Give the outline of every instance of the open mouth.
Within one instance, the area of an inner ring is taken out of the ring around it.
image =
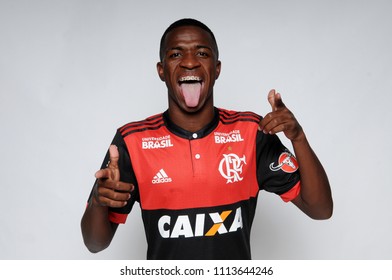
[[[197,76],[184,76],[179,79],[179,83],[180,85],[184,83],[201,83],[202,81],[201,77]]]
[[[197,76],[184,76],[179,79],[179,83],[181,90],[183,96],[186,104],[189,107],[195,107],[198,105],[201,94],[202,85],[203,81],[201,77]]]

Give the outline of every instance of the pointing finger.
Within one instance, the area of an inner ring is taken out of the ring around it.
[[[272,110],[272,111],[276,111],[275,98],[276,91],[273,89],[269,91],[268,96],[268,102],[270,103]]]
[[[100,169],[102,170],[98,170],[95,174],[95,178],[100,179],[106,179],[110,177],[110,171],[107,169]]]
[[[279,108],[283,108],[285,106],[282,100],[280,93],[276,92],[276,90],[275,89],[271,89],[268,95],[268,100],[271,106],[273,112],[274,111],[275,111],[279,109]]]

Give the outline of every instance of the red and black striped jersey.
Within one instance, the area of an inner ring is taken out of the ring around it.
[[[282,144],[276,135],[267,135],[257,130],[261,117],[253,112],[237,112],[216,108],[213,121],[201,130],[196,132],[186,131],[172,123],[167,112],[150,117],[142,121],[129,123],[118,129],[113,143],[119,147],[120,159],[121,180],[134,183],[135,189],[129,202],[124,208],[111,208],[109,217],[113,223],[124,223],[135,201],[139,202],[146,234],[148,246],[147,259],[251,259],[250,240],[250,233],[255,211],[259,191],[264,190],[280,195],[285,202],[292,199],[299,193],[300,181],[298,168],[295,158]],[[103,166],[107,165],[107,154]]]

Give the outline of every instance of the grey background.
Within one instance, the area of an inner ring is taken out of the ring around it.
[[[390,141],[392,134],[391,124],[392,44],[392,5],[390,1],[282,1],[158,1],[92,0],[46,1],[0,0],[0,217],[0,259],[144,259],[146,247],[140,212],[137,204],[125,225],[120,227],[110,247],[97,255],[90,254],[83,245],[79,224],[94,177],[117,127],[165,110],[167,104],[166,89],[156,73],[159,40],[165,28],[178,18],[193,17],[206,23],[216,35],[221,52],[222,72],[215,89],[216,106],[237,110],[251,110],[263,115],[271,110],[266,98],[270,88],[277,88],[282,94],[283,100],[303,126],[312,145],[327,171],[333,190],[335,209],[333,219],[326,221],[313,221],[290,204],[285,204],[277,197],[261,191],[252,235],[253,259],[390,259],[392,255],[392,217],[390,171],[392,167]]]

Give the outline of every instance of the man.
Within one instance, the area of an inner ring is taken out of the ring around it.
[[[280,94],[271,89],[267,98],[273,110],[263,118],[251,112],[236,112],[214,107],[213,90],[215,80],[219,77],[221,66],[215,37],[209,28],[200,22],[192,19],[182,19],[172,24],[165,32],[161,39],[160,58],[157,68],[160,79],[165,82],[168,90],[168,111],[137,122],[131,122],[118,129],[101,168],[95,175],[97,179],[92,190],[81,224],[85,244],[91,252],[98,252],[108,247],[120,222],[124,223],[135,201],[140,203],[148,246],[147,259],[251,259],[250,231],[254,216],[259,189],[279,194],[284,201],[290,201],[313,219],[328,219],[332,214],[333,203],[327,175],[311,148],[299,123],[283,103]],[[283,146],[275,134],[282,131],[292,143],[296,158]]]

